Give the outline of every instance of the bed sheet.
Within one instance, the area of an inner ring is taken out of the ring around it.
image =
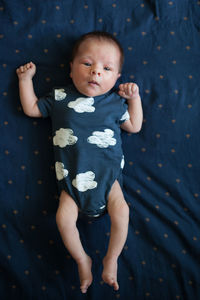
[[[200,299],[200,174],[199,145],[200,111],[200,1],[194,0],[131,0],[49,0],[43,1],[35,0],[0,0],[0,7],[0,152],[0,296],[2,300],[20,299],[24,300],[35,299],[77,300],[82,299],[100,300],[104,299],[149,300],[193,300]],[[54,164],[50,120],[34,119],[25,116],[20,105],[16,68],[29,61],[33,61],[37,66],[37,73],[34,79],[36,95],[41,96],[50,91],[52,87],[66,85],[69,81],[69,61],[71,48],[76,38],[82,34],[93,30],[105,30],[115,35],[122,44],[125,52],[125,62],[122,76],[118,82],[134,81],[139,85],[143,103],[144,119],[142,130],[137,134],[122,133],[124,154],[126,162],[123,175],[124,181],[124,193],[130,208],[130,221],[128,237],[124,248],[119,260],[118,275],[120,290],[116,292],[101,281],[102,259],[105,255],[109,239],[110,225],[108,215],[93,221],[79,220],[78,225],[85,248],[93,260],[94,281],[86,295],[81,295],[76,265],[64,247],[57,229],[55,218],[58,202],[58,195],[54,170]]]

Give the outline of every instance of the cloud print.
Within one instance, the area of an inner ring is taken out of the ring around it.
[[[66,169],[64,169],[64,164],[60,162],[56,162],[55,165],[56,176],[58,180],[62,180],[64,178],[68,176],[68,170]]]
[[[68,94],[66,94],[64,89],[55,89],[55,100],[60,101],[65,99],[67,95]]]
[[[122,116],[120,120],[121,121],[126,121],[130,119],[130,116],[128,110],[122,115]]]
[[[90,189],[93,189],[97,187],[97,183],[98,182],[94,181],[95,175],[92,171],[88,171],[84,173],[81,173],[77,174],[75,179],[73,179],[72,184],[75,188],[77,188],[80,192],[84,192]]]
[[[94,102],[94,98],[87,98],[79,97],[81,98],[78,98],[74,101],[72,101],[68,103],[68,107],[73,109],[77,112],[80,113],[89,112],[93,112],[95,111],[95,107],[93,106]]]
[[[73,130],[68,128],[60,128],[57,132],[56,130],[56,134],[53,138],[53,144],[62,148],[66,147],[68,145],[72,145],[76,143],[78,139],[77,137],[73,135]]]
[[[114,137],[113,139],[114,133],[113,131],[109,129],[105,129],[104,132],[98,131],[94,131],[92,134],[92,136],[88,137],[87,141],[89,142],[87,143],[95,144],[99,147],[102,148],[106,148],[110,146],[114,146],[116,144],[116,140]]]

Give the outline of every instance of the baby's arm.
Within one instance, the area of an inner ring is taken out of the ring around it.
[[[19,88],[20,98],[24,113],[27,115],[31,117],[42,117],[42,115],[38,107],[37,103],[38,99],[36,95],[35,94],[32,79],[36,72],[36,65],[31,62],[24,65],[25,66],[20,66],[16,71],[19,81]]]
[[[119,95],[126,99],[127,99],[128,106],[128,110],[130,117],[130,119],[124,122],[121,126],[122,129],[129,132],[134,133],[139,132],[142,126],[143,117],[143,113],[140,95],[139,94],[139,89],[137,85],[137,84],[130,82],[131,83],[120,84],[119,89]]]

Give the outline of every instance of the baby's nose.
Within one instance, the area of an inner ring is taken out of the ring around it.
[[[96,68],[95,68],[91,70],[92,75],[102,76],[101,75],[100,69],[99,71],[97,68]]]

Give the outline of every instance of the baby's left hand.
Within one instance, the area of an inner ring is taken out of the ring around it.
[[[128,82],[130,83],[120,84],[119,87],[119,92],[118,92],[120,96],[126,99],[131,99],[129,100],[137,98],[139,95],[139,88],[136,83]]]

